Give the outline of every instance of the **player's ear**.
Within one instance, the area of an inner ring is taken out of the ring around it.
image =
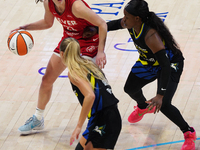
[[[62,60],[64,53],[63,51],[60,51],[60,56]]]
[[[138,17],[137,15],[135,18],[136,21],[139,21],[140,19],[139,15]]]

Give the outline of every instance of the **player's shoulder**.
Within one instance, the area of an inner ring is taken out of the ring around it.
[[[145,37],[146,40],[154,36],[154,35],[158,35],[158,33],[155,29],[151,28],[148,29],[150,30],[147,30]]]
[[[146,33],[147,36],[157,33],[157,31],[155,29],[151,28],[149,28]]]

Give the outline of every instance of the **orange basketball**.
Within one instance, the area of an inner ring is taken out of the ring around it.
[[[18,55],[22,56],[27,54],[32,48],[34,44],[34,41],[32,36],[28,31],[24,30],[19,30],[12,32],[9,36],[7,42],[9,50],[15,54]]]

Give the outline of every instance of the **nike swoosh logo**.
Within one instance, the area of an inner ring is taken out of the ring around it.
[[[167,89],[161,88],[162,92],[163,91]]]
[[[99,39],[97,38],[95,39],[92,40],[95,41]]]
[[[149,110],[147,110],[145,111],[144,112],[140,114],[140,113],[137,115],[141,116]]]
[[[31,124],[31,127],[32,129],[38,126],[39,125],[41,124],[39,123],[35,125]]]

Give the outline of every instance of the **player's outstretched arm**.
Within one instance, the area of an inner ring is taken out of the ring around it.
[[[38,21],[28,24],[21,26],[11,31],[12,32],[16,30],[24,29],[25,30],[42,30],[47,29],[51,27],[52,27],[52,26],[54,22],[54,17],[52,13],[50,11],[48,5],[48,0],[44,0],[44,5],[45,11],[44,18]]]

